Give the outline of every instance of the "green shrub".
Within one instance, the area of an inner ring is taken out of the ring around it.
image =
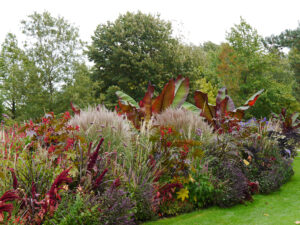
[[[191,170],[190,178],[188,183],[187,185],[189,192],[189,201],[193,204],[195,208],[199,208],[206,207],[213,204],[216,193],[217,193],[216,182],[215,178],[213,177],[210,171],[207,167],[207,163],[206,165],[201,164],[201,161],[197,160],[195,164],[195,168]]]
[[[78,194],[76,196],[73,192],[68,192],[63,196],[59,206],[57,210],[55,212],[52,218],[48,218],[44,223],[46,225],[51,225],[55,224],[60,225],[72,225],[76,224],[89,225],[96,225],[98,224],[99,212],[97,208],[97,205],[92,206],[87,204],[89,203],[83,198],[83,197]]]

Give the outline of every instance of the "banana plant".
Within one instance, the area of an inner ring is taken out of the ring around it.
[[[176,80],[170,79],[168,83],[164,87],[161,93],[155,98],[153,98],[154,92],[154,86],[149,83],[147,91],[144,96],[142,100],[138,103],[131,97],[123,92],[117,90],[116,94],[120,100],[118,102],[120,109],[119,113],[126,115],[128,119],[132,121],[135,127],[139,129],[142,121],[149,121],[154,114],[158,114],[162,112],[169,107],[180,108],[184,104],[186,99],[189,92],[189,79],[178,76]]]
[[[227,93],[227,89],[223,86],[218,92],[216,99],[216,105],[212,105],[208,103],[208,98],[207,94],[200,91],[196,91],[194,97],[195,101],[195,105],[201,110],[200,115],[206,118],[207,121],[213,126],[215,131],[223,132],[226,131],[231,132],[233,127],[238,127],[238,123],[244,117],[245,111],[255,104],[259,96],[263,93],[264,89],[260,90],[248,99],[241,107],[235,108],[234,102],[231,98]]]
[[[299,115],[299,112],[295,112],[291,114],[288,114],[286,109],[284,108],[282,108],[281,112],[279,115],[273,114],[273,117],[279,120],[280,121],[283,133],[287,134],[290,133],[296,133],[300,131],[300,120],[298,119]]]

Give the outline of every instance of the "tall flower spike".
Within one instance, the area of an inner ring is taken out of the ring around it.
[[[96,148],[95,152],[93,153],[92,154],[89,159],[89,162],[87,166],[87,170],[92,171],[93,168],[96,162],[99,152],[101,146],[104,140],[104,138],[101,138],[100,142],[99,143]]]
[[[9,213],[8,219],[9,217],[10,219],[13,208],[13,204],[0,204],[0,222],[1,224],[4,220],[4,216],[3,212],[5,212]]]
[[[18,185],[18,183],[15,173],[14,169],[10,168],[7,168],[11,171],[13,182],[13,189],[17,189]]]
[[[68,174],[71,168],[70,168],[66,170],[65,170],[59,175],[57,177],[53,183],[48,193],[50,197],[50,199],[56,199],[56,197],[57,191],[60,185],[65,182],[65,183],[69,183],[72,182],[72,178],[68,176],[70,175]]]
[[[109,171],[108,170],[107,167],[95,181],[94,186],[94,188],[97,188],[101,183],[105,174]]]
[[[18,196],[14,190],[8,190],[8,191],[4,193],[0,199],[0,222],[3,222],[4,220],[4,214],[2,213],[6,212],[9,213],[9,217],[10,219],[11,215],[13,208],[13,204],[6,204],[4,203],[8,201],[12,201],[19,198],[18,197]]]
[[[0,202],[3,202],[12,201],[16,199],[18,199],[18,197],[17,193],[13,190],[9,190],[5,192],[0,199]]]

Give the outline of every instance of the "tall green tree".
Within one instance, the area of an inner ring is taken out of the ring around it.
[[[78,63],[74,65],[74,71],[73,78],[68,80],[62,87],[60,92],[56,95],[57,108],[58,112],[63,112],[70,109],[70,102],[75,104],[81,108],[87,107],[89,105],[93,105],[100,102],[95,97],[95,90],[97,86],[97,82],[92,82],[91,77],[91,70],[87,67],[85,63]]]
[[[42,107],[45,100],[42,94],[43,92],[41,85],[40,78],[38,75],[37,69],[32,61],[27,56],[24,50],[19,47],[17,39],[14,34],[8,33],[2,45],[0,56],[0,61],[1,93],[7,113],[14,119],[24,119],[33,118],[41,115],[44,111]]]
[[[18,42],[15,35],[9,32],[6,37],[4,43],[2,44],[0,58],[0,72],[1,82],[0,84],[2,97],[4,101],[4,104],[14,120],[17,116],[18,112],[24,102],[25,84],[27,75],[24,66],[25,55],[23,51],[18,47]]]
[[[92,43],[89,47],[88,53],[89,59],[95,63],[93,78],[99,82],[98,96],[101,93],[110,95],[111,90],[109,86],[116,86],[136,99],[141,98],[145,92],[149,81],[157,86],[158,91],[171,77],[175,77],[184,71],[184,66],[180,57],[180,53],[181,49],[178,40],[172,37],[172,28],[171,23],[163,20],[158,16],[154,16],[149,14],[137,13],[129,13],[121,15],[113,22],[108,22],[105,24],[100,24],[92,37]]]
[[[229,94],[234,93],[233,98],[239,105],[253,93],[263,88],[267,90],[261,97],[256,106],[252,108],[250,112],[252,116],[260,117],[265,116],[269,116],[271,112],[279,112],[282,106],[293,110],[297,108],[296,100],[293,94],[292,88],[295,82],[291,72],[289,64],[284,60],[266,49],[264,46],[262,37],[258,35],[257,31],[242,19],[241,20],[240,24],[234,26],[227,35],[228,44],[224,44],[219,55],[219,63],[217,67],[217,72],[220,77],[228,88]],[[283,79],[278,79],[279,77],[283,77]]]
[[[292,29],[288,29],[284,31],[278,35],[273,35],[269,37],[266,38],[266,44],[273,49],[282,50],[283,48],[287,48],[289,49],[288,56],[289,62],[293,69],[295,78],[296,80],[296,84],[294,90],[295,95],[299,103],[300,101],[300,23],[299,23],[297,28],[293,30]]]
[[[79,37],[78,29],[72,25],[62,17],[52,17],[49,12],[38,13],[34,12],[33,14],[28,16],[28,19],[22,21],[22,31],[28,38],[28,39],[25,45],[25,50],[27,55],[34,65],[37,70],[38,75],[42,88],[42,92],[41,94],[44,99],[43,108],[47,111],[57,111],[56,103],[57,104],[56,98],[61,88],[68,80],[73,79],[75,64],[82,61],[82,52],[83,44]]]

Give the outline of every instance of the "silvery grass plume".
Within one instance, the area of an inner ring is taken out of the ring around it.
[[[96,107],[89,107],[85,110],[81,111],[80,115],[75,115],[70,121],[70,125],[74,126],[78,125],[81,131],[85,132],[88,137],[92,139],[99,140],[99,136],[103,136],[106,140],[110,140],[116,138],[125,144],[131,139],[132,134],[130,122],[123,116],[118,115],[117,113],[109,110],[104,107],[100,105]]]
[[[163,113],[156,115],[155,120],[153,123],[157,125],[166,127],[170,126],[174,128],[178,131],[182,133],[185,137],[190,139],[191,138],[195,136],[211,136],[213,133],[213,129],[209,124],[204,121],[204,119],[194,112],[183,109],[179,109],[167,108]]]

